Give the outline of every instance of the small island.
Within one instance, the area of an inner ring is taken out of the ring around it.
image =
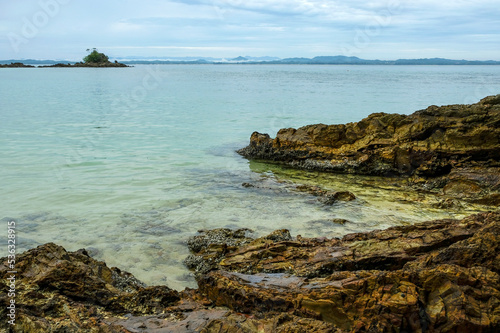
[[[83,62],[71,63],[59,63],[52,65],[37,66],[40,68],[63,67],[87,67],[96,68],[119,67],[131,67],[127,65],[116,61],[112,62],[109,61],[109,57],[103,53],[99,52],[95,47],[91,49],[87,49],[87,52],[91,52],[83,58]],[[15,62],[15,63],[0,65],[0,68],[35,68],[35,66],[29,65],[24,64],[20,62]]]
[[[83,62],[79,62],[74,64],[69,64],[71,63],[66,64],[60,63],[52,65],[46,66],[39,66],[42,67],[96,67],[100,68],[107,67],[130,67],[122,63],[116,62],[118,61],[112,62],[109,61],[109,57],[103,53],[98,52],[96,48],[91,49],[87,49],[87,52],[91,51],[88,55],[83,58]]]

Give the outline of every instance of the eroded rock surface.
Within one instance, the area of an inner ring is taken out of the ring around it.
[[[220,268],[202,276],[199,280],[200,291],[217,305],[224,305],[235,311],[251,314],[277,312],[324,321],[342,332],[494,332],[500,329],[500,212],[475,215],[459,221],[453,220],[433,221],[413,226],[392,228],[381,231],[348,235],[340,240],[302,239],[273,243],[260,238],[228,255],[220,263]]]
[[[431,106],[426,109],[407,115],[379,113],[373,114],[358,122],[338,125],[330,125],[318,124],[305,126],[297,129],[289,128],[280,130],[274,140],[266,134],[255,132],[251,135],[249,146],[237,151],[248,158],[282,163],[291,166],[305,169],[345,173],[386,176],[402,176],[409,177],[410,184],[421,189],[439,189],[449,196],[499,205],[500,179],[500,95],[485,98],[476,104],[468,105]]]

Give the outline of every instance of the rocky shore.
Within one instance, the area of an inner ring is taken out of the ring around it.
[[[85,249],[70,252],[55,244],[49,243],[17,255],[14,265],[9,257],[0,258],[0,288],[8,293],[0,293],[0,317],[14,316],[15,326],[7,320],[0,321],[0,332],[284,332],[327,332],[342,333],[365,332],[434,332],[447,333],[470,332],[500,332],[500,212],[497,208],[500,202],[500,95],[488,97],[473,105],[433,106],[410,115],[373,114],[359,122],[343,125],[312,125],[296,129],[284,129],[272,140],[267,134],[253,133],[249,146],[239,151],[244,156],[300,168],[332,172],[383,176],[398,180],[411,191],[431,192],[443,197],[443,209],[449,200],[462,200],[487,205],[493,210],[458,219],[442,219],[362,233],[352,233],[340,238],[306,238],[281,228],[264,237],[253,237],[250,229],[227,229],[201,230],[185,244],[192,253],[183,261],[196,277],[198,288],[176,291],[164,285],[147,286],[131,274],[92,258]],[[325,206],[359,199],[349,191],[330,191],[315,185],[284,184],[291,190],[313,196]],[[263,186],[255,183],[242,183],[245,188]],[[339,219],[334,222],[341,224],[346,220]]]
[[[468,105],[432,106],[409,115],[376,113],[358,122],[339,125],[329,125],[319,124],[306,126],[296,129],[290,128],[280,130],[273,140],[269,135],[255,132],[251,135],[249,146],[237,151],[247,158],[278,163],[297,168],[330,172],[370,175],[389,177],[400,177],[406,180],[406,186],[413,189],[437,192],[445,197],[496,206],[500,205],[500,95],[486,97],[476,104]]]
[[[278,230],[265,237],[254,239],[247,235],[247,229],[237,230],[220,229],[203,232],[189,241],[193,255],[185,261],[197,272],[199,289],[178,292],[165,286],[146,286],[128,273],[91,258],[85,250],[70,252],[52,242],[18,255],[16,262],[15,287],[15,325],[11,326],[3,319],[0,329],[6,332],[305,332],[498,332],[500,328],[500,212],[489,212],[470,216],[461,220],[440,220],[364,233],[350,234],[340,239],[317,239],[292,237],[287,230]],[[12,289],[7,259],[2,257],[0,267],[0,287],[4,290]],[[7,319],[10,297],[2,292],[0,315]]]

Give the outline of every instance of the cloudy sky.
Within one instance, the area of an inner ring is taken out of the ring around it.
[[[500,60],[500,6],[498,0],[343,0],[120,0],[0,0],[0,59],[27,58],[81,60],[87,48],[95,47],[114,58],[127,57],[235,57],[240,56],[313,57],[319,55],[345,55],[371,59],[425,58],[436,57],[475,60]]]

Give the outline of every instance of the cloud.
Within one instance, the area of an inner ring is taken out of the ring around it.
[[[340,45],[355,43],[361,34],[365,34],[365,45],[358,55],[383,58],[384,54],[395,55],[401,50],[423,50],[415,56],[439,56],[448,49],[464,50],[463,44],[469,45],[470,57],[476,57],[481,50],[490,50],[486,57],[490,57],[496,49],[500,55],[500,7],[497,0],[457,0],[444,2],[435,0],[253,0],[150,0],[141,2],[137,0],[79,1],[69,1],[49,23],[15,55],[9,47],[6,34],[13,31],[20,34],[24,18],[29,18],[40,9],[39,0],[14,1],[0,0],[0,46],[5,57],[17,55],[31,57],[45,49],[54,53],[73,48],[75,54],[92,46],[115,47],[125,45],[140,47],[163,46],[172,48],[145,49],[154,52],[220,52],[219,56],[233,56],[221,53],[247,49],[257,51],[262,55],[291,56],[312,56],[343,51]],[[375,51],[372,56],[364,52]],[[125,52],[130,51],[114,48]]]

